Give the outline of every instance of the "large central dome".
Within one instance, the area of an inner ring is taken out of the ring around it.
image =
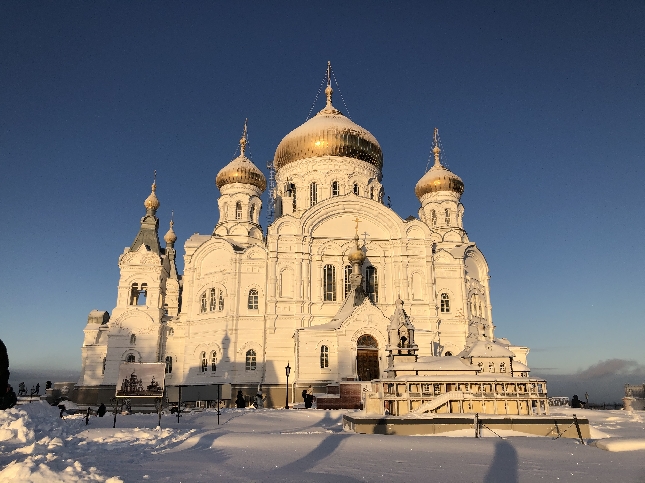
[[[332,106],[331,100],[332,88],[328,85],[325,91],[327,95],[327,106],[315,116],[285,136],[278,146],[274,158],[274,167],[279,169],[290,163],[302,159],[315,157],[332,156],[348,157],[361,160],[371,164],[381,170],[383,162],[383,155],[379,144],[375,137],[367,130],[356,124]]]

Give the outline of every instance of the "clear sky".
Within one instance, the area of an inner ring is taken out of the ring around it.
[[[162,235],[174,209],[179,248],[192,233],[211,233],[218,218],[216,172],[234,157],[245,118],[249,119],[250,156],[263,169],[283,136],[306,120],[330,59],[343,99],[336,93],[335,105],[376,136],[384,152],[383,182],[393,208],[404,218],[419,211],[413,187],[426,170],[434,126],[439,127],[445,163],[464,180],[465,228],[489,260],[495,334],[532,348],[528,359],[536,374],[572,374],[613,358],[624,362],[608,370],[645,378],[644,282],[645,134],[645,5],[642,1],[438,2],[117,2],[32,2],[0,3],[0,238],[2,258],[0,284],[0,336],[8,346],[12,368],[79,369],[84,326],[90,309],[112,310],[116,301],[119,255],[134,239],[156,169]],[[320,96],[315,111],[324,107]]]

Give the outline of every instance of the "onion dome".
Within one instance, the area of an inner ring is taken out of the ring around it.
[[[315,116],[286,135],[277,147],[274,159],[274,165],[277,170],[297,160],[314,157],[335,156],[347,157],[362,160],[375,166],[380,170],[383,164],[383,157],[381,148],[375,137],[368,131],[355,123],[345,116],[332,105],[332,89],[328,77],[328,84],[325,90],[327,101],[326,107]]]
[[[365,260],[366,256],[362,250],[358,247],[359,239],[358,234],[356,234],[354,238],[355,242],[355,248],[349,252],[348,256],[349,262],[353,264],[357,264],[361,265]]]
[[[464,185],[462,180],[448,169],[441,164],[440,159],[440,154],[441,150],[437,144],[437,130],[435,127],[435,145],[433,150],[435,161],[431,169],[427,171],[423,177],[418,182],[415,188],[415,194],[420,199],[427,193],[439,192],[443,191],[456,193],[461,196],[464,190]]]
[[[172,246],[176,242],[177,238],[177,237],[173,229],[174,222],[171,219],[170,223],[170,226],[168,232],[164,235],[164,239],[167,245]]]
[[[261,191],[265,191],[267,183],[264,175],[253,163],[250,159],[245,156],[245,149],[247,142],[247,127],[245,122],[244,131],[240,143],[240,155],[220,170],[216,178],[216,184],[219,189],[228,184],[237,183],[247,184],[255,186]]]
[[[160,203],[155,193],[156,191],[156,180],[151,187],[152,190],[150,195],[146,199],[144,203],[145,209],[155,211],[160,207]]]

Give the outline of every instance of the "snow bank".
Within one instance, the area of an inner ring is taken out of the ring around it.
[[[30,419],[25,411],[17,408],[0,411],[0,443],[5,444],[23,444],[32,442],[34,439],[34,433]]]
[[[622,438],[612,438],[610,439],[605,439],[594,442],[593,445],[601,449],[612,452],[620,452],[640,450],[645,450],[645,439],[628,438],[630,439]]]
[[[30,456],[22,461],[13,461],[0,472],[0,482],[23,483],[65,483],[88,482],[123,483],[123,480],[117,477],[107,478],[101,476],[95,467],[91,467],[88,471],[83,470],[81,463],[78,461],[73,461],[69,460],[65,463],[67,467],[59,471],[48,466],[48,463],[57,458],[50,453],[46,456],[42,455]]]

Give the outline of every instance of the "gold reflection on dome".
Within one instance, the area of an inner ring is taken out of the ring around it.
[[[262,172],[245,156],[245,147],[248,142],[247,137],[247,125],[245,120],[243,136],[240,141],[240,156],[234,159],[219,172],[216,178],[216,184],[219,189],[228,184],[237,183],[248,184],[256,187],[262,191],[266,190],[266,179]]]
[[[276,169],[298,160],[312,157],[339,156],[357,159],[367,162],[381,169],[383,162],[383,155],[379,144],[375,137],[368,131],[355,123],[345,116],[332,105],[331,100],[333,90],[329,84],[325,91],[327,98],[327,106],[313,117],[284,137],[277,148],[274,158],[274,165]]]
[[[415,194],[420,200],[425,194],[430,193],[444,191],[451,191],[461,196],[464,191],[464,185],[462,180],[448,169],[441,164],[440,159],[440,154],[441,150],[438,146],[437,135],[438,131],[435,127],[434,145],[433,151],[435,160],[433,167],[420,179],[415,188]]]

